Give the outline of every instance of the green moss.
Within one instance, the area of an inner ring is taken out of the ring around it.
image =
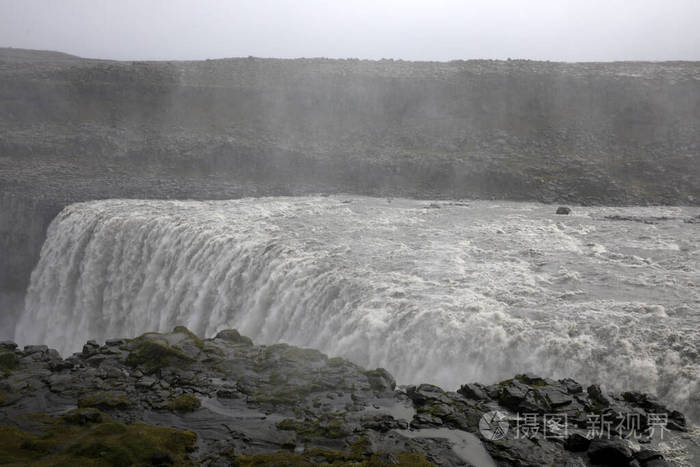
[[[117,467],[128,467],[132,465],[134,460],[129,451],[120,446],[102,442],[94,442],[87,445],[78,445],[70,450],[71,454],[79,458],[95,459],[103,462],[107,465]]]
[[[65,423],[75,425],[84,425],[90,423],[101,423],[105,418],[101,411],[95,408],[79,408],[70,411],[62,416],[61,418]]]
[[[308,362],[325,361],[327,360],[327,356],[315,349],[311,349],[288,346],[283,353],[284,357],[295,361],[302,362]]]
[[[4,350],[0,350],[0,371],[4,373],[9,373],[17,367],[17,359],[16,355],[12,352]]]
[[[147,373],[151,373],[168,366],[176,364],[180,365],[191,362],[192,359],[181,351],[164,343],[156,342],[155,340],[146,338],[140,339],[135,348],[130,353],[126,360],[127,364],[134,367],[139,366],[145,367]]]
[[[321,420],[307,420],[285,419],[277,423],[277,428],[281,430],[290,431],[294,431],[300,436],[306,438],[321,437],[319,438],[339,439],[347,437],[350,433],[345,430],[344,419],[337,417],[326,417]]]
[[[313,383],[301,386],[287,385],[276,386],[270,392],[260,391],[253,394],[252,397],[256,402],[270,404],[277,406],[292,406],[302,401],[309,395],[318,392],[326,391],[327,387],[320,384]]]
[[[106,422],[99,425],[93,431],[94,436],[108,436],[121,434],[127,432],[126,426],[119,423],[110,422]]]
[[[350,445],[350,453],[353,458],[360,459],[368,452],[370,452],[371,444],[369,440],[366,436],[362,436],[352,443]]]
[[[202,351],[204,347],[204,342],[196,335],[184,326],[177,326],[171,331],[175,334],[178,333],[187,335],[195,344]]]
[[[430,467],[434,465],[427,461],[423,454],[417,453],[400,453],[395,455],[399,461],[399,465],[406,467]]]
[[[22,432],[15,427],[0,426],[0,464],[19,463],[25,460],[30,460],[39,457],[39,454],[32,452],[27,452],[21,447],[24,443],[34,438],[32,436]]]
[[[283,452],[253,455],[249,456],[239,456],[234,459],[233,465],[237,467],[279,466],[300,467],[312,467],[315,465],[307,460],[301,455],[283,451]]]
[[[203,351],[207,354],[212,354],[217,357],[224,357],[226,354],[221,348],[210,346],[203,348]],[[215,359],[211,357],[208,357],[205,361],[214,361]]]
[[[348,362],[341,358],[337,357],[332,357],[334,358],[329,358],[327,361],[327,365],[330,367],[340,367],[345,366]]]
[[[220,339],[236,344],[241,344],[247,346],[253,346],[253,341],[249,337],[243,336],[235,329],[227,329],[219,332],[215,337],[215,339]]]
[[[390,373],[382,368],[378,368],[374,370],[368,370],[363,372],[365,376],[366,376],[371,388],[375,391],[393,390],[395,386],[395,383]]]
[[[312,449],[299,454],[282,451],[280,452],[234,457],[233,465],[239,467],[266,466],[280,466],[305,467],[323,465],[330,465],[342,467],[387,467],[393,465],[379,459],[375,454],[366,459],[357,459],[353,456],[341,451],[336,451],[321,449]],[[400,453],[394,455],[399,461],[399,465],[407,467],[428,467],[432,466],[421,453]]]
[[[201,403],[199,399],[195,396],[190,394],[184,394],[168,402],[168,406],[170,410],[178,412],[190,412],[194,411],[200,407]]]
[[[327,360],[327,356],[315,349],[302,348],[291,346],[287,344],[275,344],[263,348],[262,352],[260,354],[259,358],[262,364],[277,356],[289,360],[301,363],[306,363],[326,361]]]
[[[196,435],[192,432],[141,424],[127,425],[110,422],[79,426],[68,424],[59,419],[53,419],[43,436],[36,436],[25,433],[13,427],[0,426],[0,464],[14,463],[18,465],[55,466],[113,466],[150,465],[153,455],[157,453],[168,453],[173,459],[175,465],[193,465],[187,454],[194,449]]]
[[[292,451],[296,448],[296,442],[293,440],[288,440],[281,443],[280,442],[280,447],[282,447],[284,449]]]
[[[523,374],[519,375],[516,375],[514,379],[518,381],[531,387],[539,387],[548,386],[547,382],[543,379],[538,377],[533,377]],[[511,381],[513,380],[508,380]]]
[[[122,409],[128,408],[130,404],[129,401],[124,394],[109,392],[101,392],[97,393],[91,394],[78,400],[78,407],[83,408],[91,407],[103,410]]]

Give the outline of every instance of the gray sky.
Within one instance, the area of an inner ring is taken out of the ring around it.
[[[410,60],[439,60],[485,58],[501,59],[512,58],[571,61],[648,60],[700,60],[700,0],[335,0],[0,0],[0,46],[57,50],[87,57],[119,59],[202,59],[252,55],[262,57],[400,58]]]

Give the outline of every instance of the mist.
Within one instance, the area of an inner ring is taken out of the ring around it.
[[[509,0],[479,1],[362,0],[350,2],[270,0],[204,1],[68,0],[57,2],[46,0],[0,0],[0,46],[62,51],[83,57],[125,60],[187,60],[244,56],[287,58],[310,57],[423,60],[488,59],[518,58],[555,61],[694,60],[700,58],[700,29],[696,25],[700,14],[700,3],[693,0],[607,0],[572,1],[536,0],[526,2]]]

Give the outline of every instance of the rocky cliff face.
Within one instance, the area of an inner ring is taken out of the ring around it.
[[[311,59],[285,60],[248,58],[189,62],[120,62],[88,60],[57,53],[0,48],[0,258],[0,297],[20,295],[34,264],[48,220],[67,203],[108,197],[217,199],[261,195],[346,192],[384,196],[501,198],[612,204],[643,203],[697,204],[700,199],[700,64],[691,62],[578,64],[520,61],[457,61],[448,63]]]
[[[0,342],[0,458],[4,463],[48,465],[317,465],[321,464],[381,466],[385,465],[566,466],[606,465],[658,467],[668,465],[692,465],[698,452],[682,414],[669,409],[650,396],[632,392],[611,396],[595,385],[585,389],[572,380],[556,381],[523,374],[494,385],[465,384],[455,393],[427,384],[397,387],[392,376],[383,369],[367,370],[339,358],[329,358],[320,352],[281,344],[260,347],[234,330],[221,331],[215,338],[202,340],[181,326],[167,334],[148,333],[135,339],[112,339],[102,345],[90,340],[81,352],[63,360],[56,351],[38,344],[18,350],[12,342]]]

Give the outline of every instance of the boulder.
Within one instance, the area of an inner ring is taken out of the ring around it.
[[[664,459],[663,455],[659,452],[654,450],[644,449],[634,454],[634,457],[641,465],[645,466],[649,464],[650,462]]]
[[[610,406],[610,401],[603,393],[599,385],[592,385],[587,388],[587,392],[590,399],[596,403],[605,407]]]
[[[28,345],[24,347],[24,352],[25,356],[32,355],[36,353],[44,352],[48,351],[48,346],[44,345]]]
[[[253,344],[252,340],[246,336],[242,336],[237,330],[233,329],[229,329],[227,330],[223,330],[216,334],[215,339],[221,339],[225,341],[238,344],[242,344],[252,346]]]
[[[567,215],[571,213],[571,209],[569,207],[563,206],[557,207],[556,214],[561,215]]]
[[[433,403],[438,402],[449,404],[451,400],[443,390],[435,385],[427,384],[422,384],[418,386],[409,386],[406,391],[409,398],[418,406],[423,405],[429,402]]]
[[[593,464],[601,464],[615,466],[626,466],[633,458],[632,450],[628,446],[626,442],[620,439],[595,438],[591,441],[587,452],[588,456]]]
[[[589,447],[591,443],[591,440],[577,433],[573,433],[567,437],[564,443],[564,448],[569,451],[574,452],[585,452]]]
[[[4,349],[7,350],[12,351],[17,348],[17,344],[12,341],[6,340],[4,341],[0,341],[0,349]]]
[[[374,370],[366,371],[365,374],[371,387],[376,390],[383,391],[393,391],[396,386],[395,380],[391,374],[386,370],[382,368],[378,368]]]
[[[458,391],[463,396],[468,399],[477,400],[488,400],[489,397],[485,388],[483,385],[476,383],[472,384],[468,384],[462,385]]]

